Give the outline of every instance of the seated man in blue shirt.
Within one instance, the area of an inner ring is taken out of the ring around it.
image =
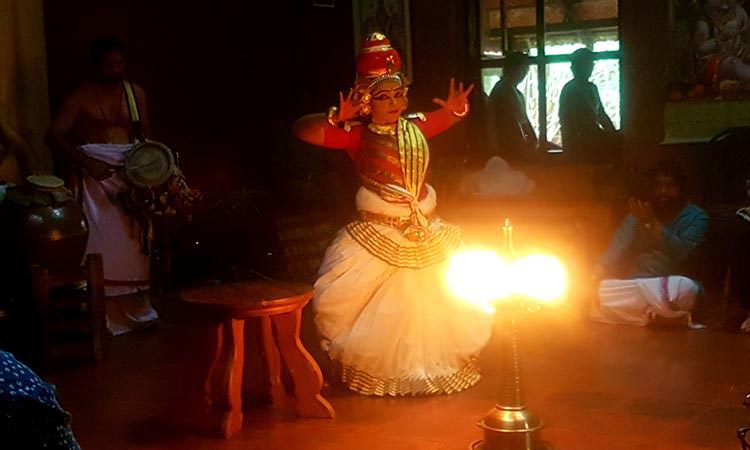
[[[675,163],[663,162],[658,164],[649,171],[651,200],[631,199],[629,203],[630,210],[613,237],[608,248],[600,259],[596,271],[598,276],[612,276],[622,278],[627,278],[683,274],[686,270],[685,263],[697,247],[704,241],[710,219],[706,212],[697,206],[686,201],[684,194],[685,174]]]
[[[595,319],[610,323],[626,323],[644,325],[656,316],[670,317],[687,317],[690,324],[690,312],[701,289],[698,283],[683,275],[690,274],[689,265],[690,258],[705,238],[709,221],[707,213],[697,206],[686,201],[684,194],[685,174],[675,163],[663,162],[649,170],[650,200],[630,199],[630,211],[617,230],[595,269],[596,279],[606,278],[599,286],[599,308],[594,315]]]

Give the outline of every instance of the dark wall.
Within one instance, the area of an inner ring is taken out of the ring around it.
[[[110,0],[74,0],[63,2],[45,1],[45,8],[50,94],[53,111],[76,84],[89,75],[88,48],[94,37],[113,34],[124,40],[128,49],[128,74],[147,90],[155,136],[181,153],[184,168],[192,180],[202,186],[265,183],[269,177],[268,165],[284,136],[283,129],[295,118],[303,114],[325,110],[336,102],[338,92],[351,86],[354,74],[352,2],[337,1],[334,8],[313,7],[312,0],[296,2],[259,2],[223,0],[210,5],[134,0],[126,2]],[[430,0],[411,0],[414,84],[410,94],[412,111],[434,110],[433,98],[446,96],[450,76],[467,80],[476,73],[466,68],[467,2],[456,0],[442,2],[439,8]],[[437,154],[460,154],[465,146],[462,131],[459,127],[433,143]]]
[[[449,82],[451,78],[469,83],[477,83],[477,91],[481,90],[478,83],[479,72],[472,70],[471,59],[468,52],[468,13],[471,2],[463,0],[444,0],[438,3],[430,0],[411,0],[412,28],[412,49],[414,69],[413,85],[409,92],[410,102],[413,111],[430,111],[439,107],[431,101],[435,98],[445,98],[448,92]],[[460,170],[461,164],[467,157],[469,142],[466,123],[463,122],[440,135],[430,140],[431,162],[430,182],[436,187],[439,197],[444,200],[454,192],[458,191],[457,187],[462,174]],[[480,98],[475,92],[470,100],[476,105]]]
[[[45,1],[45,14],[50,94],[53,111],[76,84],[89,75],[88,49],[93,39],[102,35],[116,35],[127,44],[129,76],[144,87],[149,97],[153,126],[157,138],[181,153],[185,171],[203,188],[264,184],[270,176],[267,166],[283,125],[300,114],[324,109],[335,101],[337,91],[351,82],[354,64],[351,3],[336,2],[336,8],[315,8],[311,2],[257,2],[230,0],[206,3],[96,0],[73,0],[64,2]]]
[[[439,8],[433,0],[411,0],[412,18],[412,31],[414,71],[413,88],[410,92],[410,97],[417,107],[423,110],[430,110],[437,107],[431,100],[436,97],[444,98],[447,94],[450,77],[466,81],[474,74],[467,70],[466,64],[468,53],[466,7],[469,2],[457,0],[442,1]]]
[[[80,0],[61,2],[49,0],[45,5],[50,93],[53,109],[77,82],[88,75],[88,47],[93,37],[112,33],[125,39],[129,49],[129,70],[133,78],[145,87],[151,99],[151,110],[157,137],[181,152],[186,170],[204,185],[255,184],[268,181],[268,161],[279,146],[280,131],[298,115],[323,110],[336,102],[338,91],[348,89],[354,76],[353,30],[351,2],[337,1],[334,8],[315,8],[311,1],[291,2],[256,2],[229,0],[211,3],[211,7],[148,1]],[[665,66],[668,42],[668,3],[649,0],[620,1],[623,60],[623,126],[625,163],[644,167],[661,158],[672,157],[685,161],[700,189],[708,189],[715,180],[707,179],[701,169],[712,158],[712,145],[662,145],[666,78]],[[414,76],[410,97],[412,110],[433,110],[432,98],[445,96],[450,77],[477,82],[479,73],[475,56],[470,53],[469,15],[475,14],[471,1],[445,0],[437,7],[432,0],[411,0],[412,49]],[[457,156],[466,150],[466,134],[461,126],[433,141],[434,154]]]
[[[665,76],[662,72],[667,35],[667,3],[642,0],[620,2],[622,54],[622,127],[624,134],[624,157],[629,162],[638,162],[643,157],[660,151],[658,144],[663,126],[663,105]]]
[[[683,148],[676,146],[662,146],[664,123],[664,109],[666,97],[666,61],[669,38],[668,21],[669,2],[656,2],[648,0],[629,0],[620,2],[623,81],[623,103],[624,157],[627,163],[645,166],[659,159],[667,157],[683,158]]]

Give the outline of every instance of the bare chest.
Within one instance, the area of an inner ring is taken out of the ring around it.
[[[87,142],[128,143],[131,139],[131,123],[128,108],[123,93],[105,96],[92,94],[85,96],[82,103],[79,127],[82,139]]]

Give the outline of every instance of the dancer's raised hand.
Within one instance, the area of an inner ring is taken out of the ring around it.
[[[343,93],[339,91],[339,100],[338,115],[337,119],[341,122],[348,121],[357,118],[363,106],[362,102],[355,102],[353,99],[354,90],[350,89],[348,94],[345,98]]]
[[[451,78],[450,82],[448,95],[445,100],[437,98],[433,98],[433,102],[444,108],[449,110],[458,117],[462,117],[469,113],[469,106],[468,97],[472,92],[475,86],[472,84],[465,90],[463,83],[459,81],[457,89],[456,86],[455,79]]]

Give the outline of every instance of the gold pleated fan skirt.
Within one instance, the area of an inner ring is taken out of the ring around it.
[[[462,368],[450,376],[439,376],[427,378],[397,378],[381,379],[349,366],[340,367],[340,377],[342,381],[349,389],[363,395],[382,396],[433,395],[450,394],[462,391],[477,384],[481,378],[480,369],[473,358]]]

